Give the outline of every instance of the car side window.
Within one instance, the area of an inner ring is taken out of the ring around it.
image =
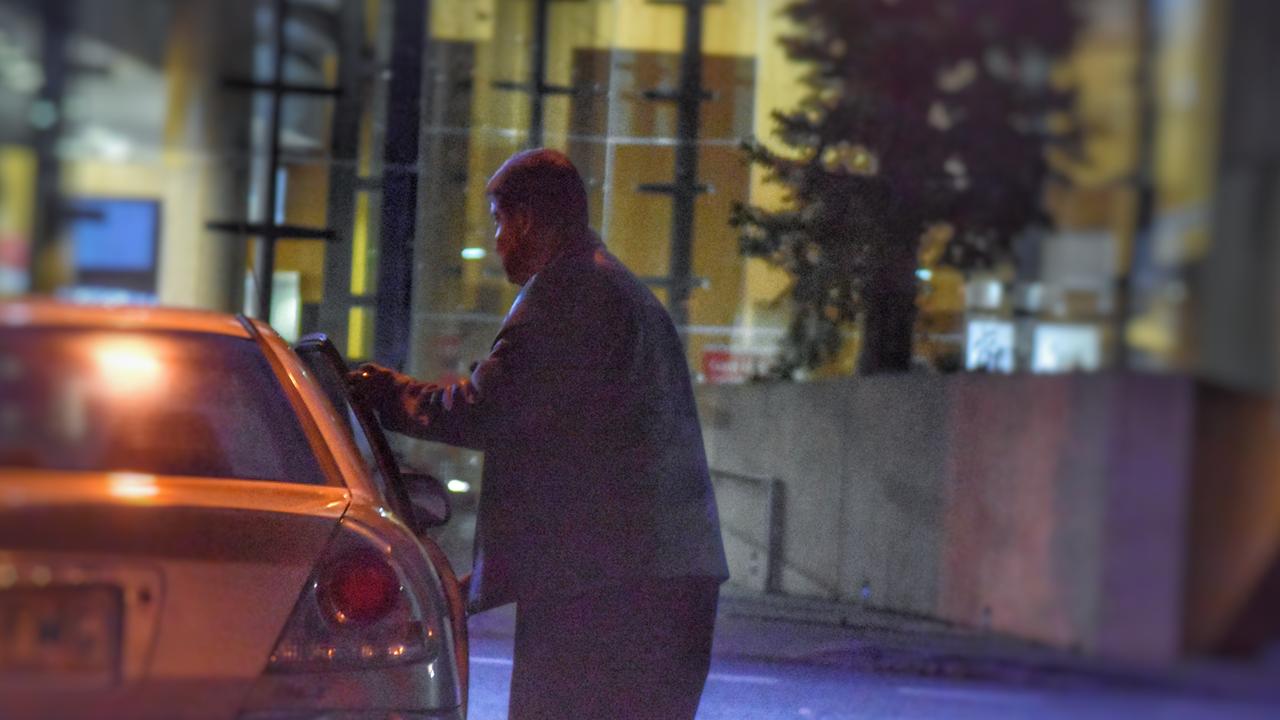
[[[392,459],[383,455],[389,454],[385,438],[372,437],[370,433],[382,431],[368,428],[361,420],[358,410],[354,407],[346,388],[344,373],[346,369],[336,364],[336,358],[318,343],[303,342],[295,350],[310,370],[336,411],[343,426],[349,433],[381,495],[398,512],[403,513],[404,509],[397,489],[396,478],[390,476],[395,472],[390,463]]]

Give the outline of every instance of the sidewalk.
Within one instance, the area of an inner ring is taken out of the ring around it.
[[[725,659],[835,667],[858,673],[891,674],[1059,687],[1099,685],[1280,702],[1280,667],[1218,661],[1195,661],[1168,668],[1145,667],[1086,655],[994,633],[951,625],[934,619],[903,615],[864,606],[812,599],[760,595],[726,586],[721,597],[713,655]],[[473,616],[468,623],[472,636],[506,639],[514,636],[515,606],[507,606]]]

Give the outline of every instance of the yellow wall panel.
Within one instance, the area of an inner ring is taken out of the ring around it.
[[[157,200],[161,203],[159,266],[159,301],[164,304],[191,307],[218,307],[222,300],[221,276],[216,270],[222,266],[225,255],[225,243],[241,241],[233,237],[206,231],[203,221],[210,216],[209,187],[206,163],[195,159],[180,160],[169,158],[160,162],[127,162],[92,160],[71,161],[64,164],[64,189],[70,195],[95,196]]]
[[[493,39],[496,9],[495,0],[436,0],[431,3],[430,27],[431,37],[442,40],[478,42]]]
[[[599,27],[606,30],[596,37],[597,47],[678,53],[683,46],[684,10],[677,5],[659,4],[644,0],[616,0],[596,4],[600,18]],[[709,54],[738,55],[755,54],[757,42],[757,16],[763,3],[756,0],[725,0],[704,7],[703,51]]]

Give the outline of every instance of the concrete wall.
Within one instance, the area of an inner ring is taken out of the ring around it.
[[[699,392],[709,458],[712,468],[784,480],[787,492],[784,593],[854,601],[944,619],[1103,654],[1158,661],[1176,656],[1181,640],[1183,547],[1195,387],[1187,379],[1110,374],[1083,376],[891,376],[810,383],[702,387]],[[723,523],[737,532],[761,523],[758,498],[717,484]],[[744,545],[726,532],[736,569],[750,564]]]

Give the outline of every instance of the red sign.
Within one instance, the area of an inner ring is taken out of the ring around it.
[[[708,348],[703,351],[701,359],[701,371],[704,383],[719,384],[742,383],[752,378],[766,375],[772,363],[772,356],[768,354],[735,351],[728,348]]]
[[[0,267],[25,270],[29,262],[29,246],[25,239],[17,235],[7,235],[0,232]]]

